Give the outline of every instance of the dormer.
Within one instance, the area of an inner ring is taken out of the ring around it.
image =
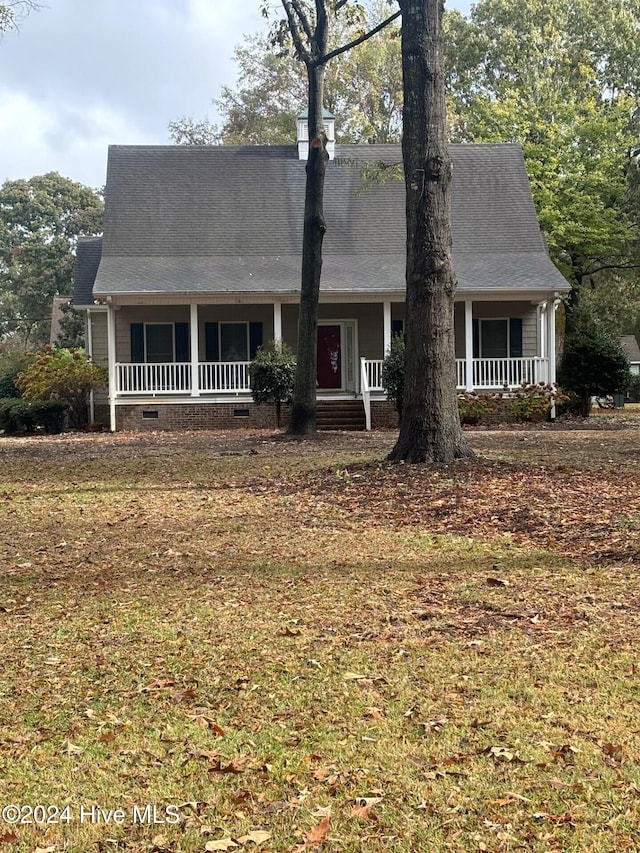
[[[305,111],[297,117],[297,140],[299,160],[307,161],[309,146],[308,111]],[[334,160],[335,152],[335,117],[327,110],[323,108],[323,124],[325,132],[327,136],[327,150],[330,160]]]

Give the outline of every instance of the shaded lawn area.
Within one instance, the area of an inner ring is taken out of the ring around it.
[[[0,803],[23,806],[20,824],[0,823],[0,847],[20,851],[351,851],[634,851],[639,849],[640,757],[637,650],[640,639],[640,586],[636,577],[640,545],[640,422],[600,419],[591,430],[503,430],[468,434],[479,458],[444,466],[390,466],[380,461],[393,445],[393,434],[324,434],[317,441],[288,439],[269,433],[122,434],[0,440],[0,644]]]

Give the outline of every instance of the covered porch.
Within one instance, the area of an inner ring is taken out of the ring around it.
[[[106,323],[111,421],[115,425],[115,408],[119,405],[148,400],[172,402],[235,402],[251,399],[250,364],[257,348],[271,339],[283,340],[295,348],[297,317],[297,301],[285,300],[239,304],[216,304],[197,301],[142,305],[106,303]],[[461,391],[487,391],[516,388],[524,382],[535,384],[555,381],[555,298],[527,303],[462,298],[456,304],[454,321],[456,337],[456,387]],[[404,304],[396,299],[378,301],[335,300],[320,305],[318,348],[318,398],[337,396],[362,399],[366,411],[370,399],[383,399],[382,374],[383,357],[391,345],[392,335],[403,331]]]

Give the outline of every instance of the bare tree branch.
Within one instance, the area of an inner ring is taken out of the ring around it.
[[[291,4],[306,35],[310,42],[313,38],[313,31],[306,13],[298,0],[290,0]]]
[[[310,53],[305,47],[303,37],[298,24],[298,19],[290,0],[282,0],[282,4],[286,14],[290,32],[298,57],[308,66],[312,63],[313,59]]]
[[[42,6],[34,0],[6,0],[0,3],[0,34],[10,29],[17,29],[19,21],[23,20],[32,11],[38,11]]]
[[[323,65],[333,58],[341,54],[366,41],[379,32],[400,16],[402,12],[398,11],[392,15],[368,32],[346,44],[339,47],[319,58],[316,65]]]

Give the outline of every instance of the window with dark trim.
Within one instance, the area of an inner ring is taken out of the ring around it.
[[[522,318],[475,318],[473,322],[473,358],[521,358],[523,354],[522,327]]]
[[[189,323],[171,323],[149,322],[147,323],[131,323],[130,329],[131,345],[131,363],[158,363],[189,362],[190,356]]]
[[[263,344],[263,330],[261,322],[206,322],[204,326],[205,336],[205,362],[239,362],[251,360],[255,356],[257,349]]]

